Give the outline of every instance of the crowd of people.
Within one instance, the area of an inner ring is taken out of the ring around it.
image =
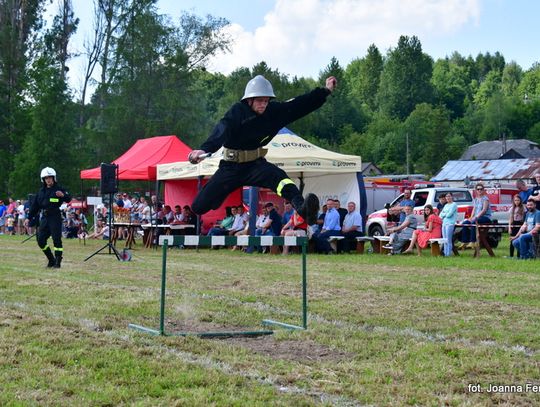
[[[31,226],[29,220],[30,200],[15,200],[9,197],[7,206],[4,201],[0,200],[0,234],[17,235],[25,235],[30,236],[35,233],[35,226]],[[88,221],[86,215],[82,212],[80,208],[75,208],[67,204],[60,206],[60,212],[62,216],[62,235],[66,238],[83,238],[88,226]]]
[[[7,203],[0,199],[0,234],[17,235],[30,235],[33,233],[32,228],[30,228],[27,221],[30,204],[28,200],[15,200],[9,197]]]
[[[340,200],[328,199],[317,219],[315,224],[309,225],[292,206],[290,202],[285,201],[281,211],[271,201],[263,205],[261,213],[256,216],[254,236],[290,236],[303,237],[307,236],[314,241],[316,249],[319,253],[335,254],[336,250],[329,245],[328,238],[332,236],[344,236],[344,242],[340,244],[340,250],[349,251],[357,236],[363,236],[363,225],[362,218],[356,208],[356,203],[349,202],[346,209],[340,207]],[[207,236],[221,236],[225,235],[232,236],[247,235],[249,227],[249,214],[244,211],[243,205],[226,207],[226,217],[219,223],[208,230]],[[283,246],[283,255],[289,254],[289,247]],[[259,248],[260,252],[265,252],[268,248]],[[236,246],[231,250],[239,250]]]
[[[486,193],[486,186],[481,181],[475,185],[472,213],[466,219],[459,223],[457,219],[457,205],[453,200],[452,192],[440,196],[438,206],[434,208],[430,205],[424,205],[424,228],[420,229],[413,211],[415,204],[410,198],[411,190],[404,190],[404,198],[399,205],[389,209],[389,214],[400,214],[398,225],[388,229],[387,233],[390,237],[389,243],[384,247],[390,250],[390,255],[399,254],[412,254],[415,247],[418,255],[422,255],[420,251],[428,246],[430,239],[436,239],[443,238],[445,242],[443,252],[444,256],[451,256],[453,252],[454,230],[457,224],[462,228],[457,240],[460,242],[458,249],[474,248],[477,243],[477,227],[488,227],[492,222],[492,214],[491,205]],[[535,187],[528,187],[524,180],[518,180],[515,185],[519,192],[513,196],[512,205],[508,214],[508,231],[510,238],[510,244],[509,257],[515,257],[521,259],[530,259],[538,257],[540,228],[540,170],[535,173]]]
[[[415,203],[410,199],[411,191],[405,190],[403,199],[398,206],[389,209],[389,213],[399,217],[397,225],[387,230],[390,240],[387,247],[391,254],[420,254],[428,245],[430,239],[446,238],[443,250],[444,256],[451,256],[453,251],[454,231],[457,223],[462,227],[457,239],[460,243],[456,248],[462,250],[473,247],[476,243],[476,226],[490,224],[492,215],[484,184],[480,182],[474,187],[473,213],[461,223],[457,222],[457,206],[451,193],[440,196],[438,206],[426,205],[424,209],[424,226],[420,228],[413,210]],[[283,208],[277,208],[270,202],[264,205],[255,222],[255,236],[309,236],[315,249],[319,253],[334,254],[338,251],[349,251],[355,248],[356,238],[364,235],[362,218],[355,202],[348,202],[345,210],[339,200],[327,199],[315,223],[309,226],[288,201],[284,201]],[[540,230],[540,170],[535,176],[536,186],[530,187],[520,180],[516,185],[519,191],[513,198],[508,220],[508,231],[510,239],[509,257],[524,259],[536,257],[536,247]],[[184,230],[182,234],[195,234],[197,219],[189,205],[175,205],[174,209],[169,205],[162,204],[154,194],[148,202],[143,196],[132,196],[124,192],[116,195],[112,205],[113,221],[118,222],[114,217],[119,213],[123,213],[125,221],[134,224],[194,225]],[[60,206],[62,217],[62,237],[69,238],[108,239],[110,234],[108,222],[108,208],[103,205],[96,206],[94,224],[89,226],[87,218],[81,210],[65,203]],[[34,231],[28,221],[30,201],[9,199],[7,205],[0,201],[0,234],[32,235]],[[236,236],[249,234],[249,215],[242,204],[226,208],[225,217],[218,223],[200,232],[211,236]],[[343,236],[336,247],[329,244],[330,237]],[[120,240],[126,237],[126,231],[118,227]],[[289,254],[289,247],[283,247],[283,254]],[[240,250],[238,246],[231,250]],[[263,252],[267,248],[258,248]]]

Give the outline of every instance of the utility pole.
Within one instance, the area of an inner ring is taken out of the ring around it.
[[[408,131],[406,134],[406,173],[409,178],[410,173],[409,154],[409,140]]]

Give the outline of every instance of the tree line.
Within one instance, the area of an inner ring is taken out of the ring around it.
[[[292,124],[291,129],[303,137],[338,152],[361,155],[364,161],[372,161],[387,173],[436,173],[448,159],[457,159],[469,145],[485,140],[524,138],[540,143],[540,63],[525,71],[514,62],[507,62],[500,52],[466,56],[454,52],[446,58],[435,60],[423,52],[420,40],[414,36],[401,36],[396,45],[383,53],[374,45],[358,54],[366,54],[343,67],[335,57],[321,70],[318,78],[292,77],[261,62],[252,67],[242,67],[227,75],[206,71],[207,61],[218,52],[228,52],[231,42],[222,29],[229,23],[226,19],[212,16],[200,17],[186,12],[177,21],[158,13],[155,0],[94,0],[93,30],[79,55],[73,55],[73,36],[79,23],[70,0],[58,0],[55,16],[50,26],[44,24],[43,15],[47,0],[0,0],[0,175],[0,196],[13,195],[23,197],[39,186],[39,170],[45,166],[53,166],[61,176],[62,183],[75,192],[80,191],[79,171],[113,160],[140,138],[175,134],[194,149],[204,140],[217,120],[243,94],[244,86],[254,75],[262,74],[270,80],[279,99],[286,100],[322,84],[327,75],[335,75],[341,84],[326,104],[315,113]],[[71,87],[67,78],[69,61],[76,56],[85,58],[84,76],[79,88]],[[406,168],[406,150],[409,154],[410,168]]]

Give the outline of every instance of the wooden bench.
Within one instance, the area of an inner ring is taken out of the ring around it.
[[[361,237],[356,237],[357,244],[356,247],[356,252],[359,254],[364,254],[365,247],[365,243],[368,242],[372,242],[372,245],[375,238],[367,236],[359,236]]]
[[[327,239],[333,251],[337,253],[338,251],[337,245],[338,241],[345,239],[345,237],[343,236],[331,236]]]
[[[383,254],[387,254],[391,251],[388,249],[386,249],[382,246],[384,246],[390,241],[390,237],[388,236],[374,236],[374,239],[372,243],[373,244],[373,248],[375,253]]]
[[[449,241],[445,238],[436,238],[434,239],[429,239],[428,242],[430,244],[431,250],[431,255],[434,256],[441,256],[441,245],[445,244]]]

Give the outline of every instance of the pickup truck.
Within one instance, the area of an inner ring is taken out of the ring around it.
[[[431,204],[435,209],[439,201],[440,196],[451,192],[455,202],[458,206],[458,222],[462,221],[471,214],[473,207],[473,202],[472,191],[466,188],[450,187],[437,187],[431,188],[412,189],[411,199],[415,201],[414,214],[418,221],[418,225],[424,225],[424,205]],[[393,201],[384,206],[385,208],[372,213],[368,217],[366,224],[366,229],[369,236],[382,235],[386,234],[387,228],[395,226],[398,220],[396,217],[389,215],[388,208],[399,204],[403,198],[403,193]],[[497,247],[498,243],[501,239],[501,232],[494,229],[489,231],[488,237],[492,247]],[[508,214],[498,213],[494,213],[493,218],[499,223],[503,223],[507,221]]]

